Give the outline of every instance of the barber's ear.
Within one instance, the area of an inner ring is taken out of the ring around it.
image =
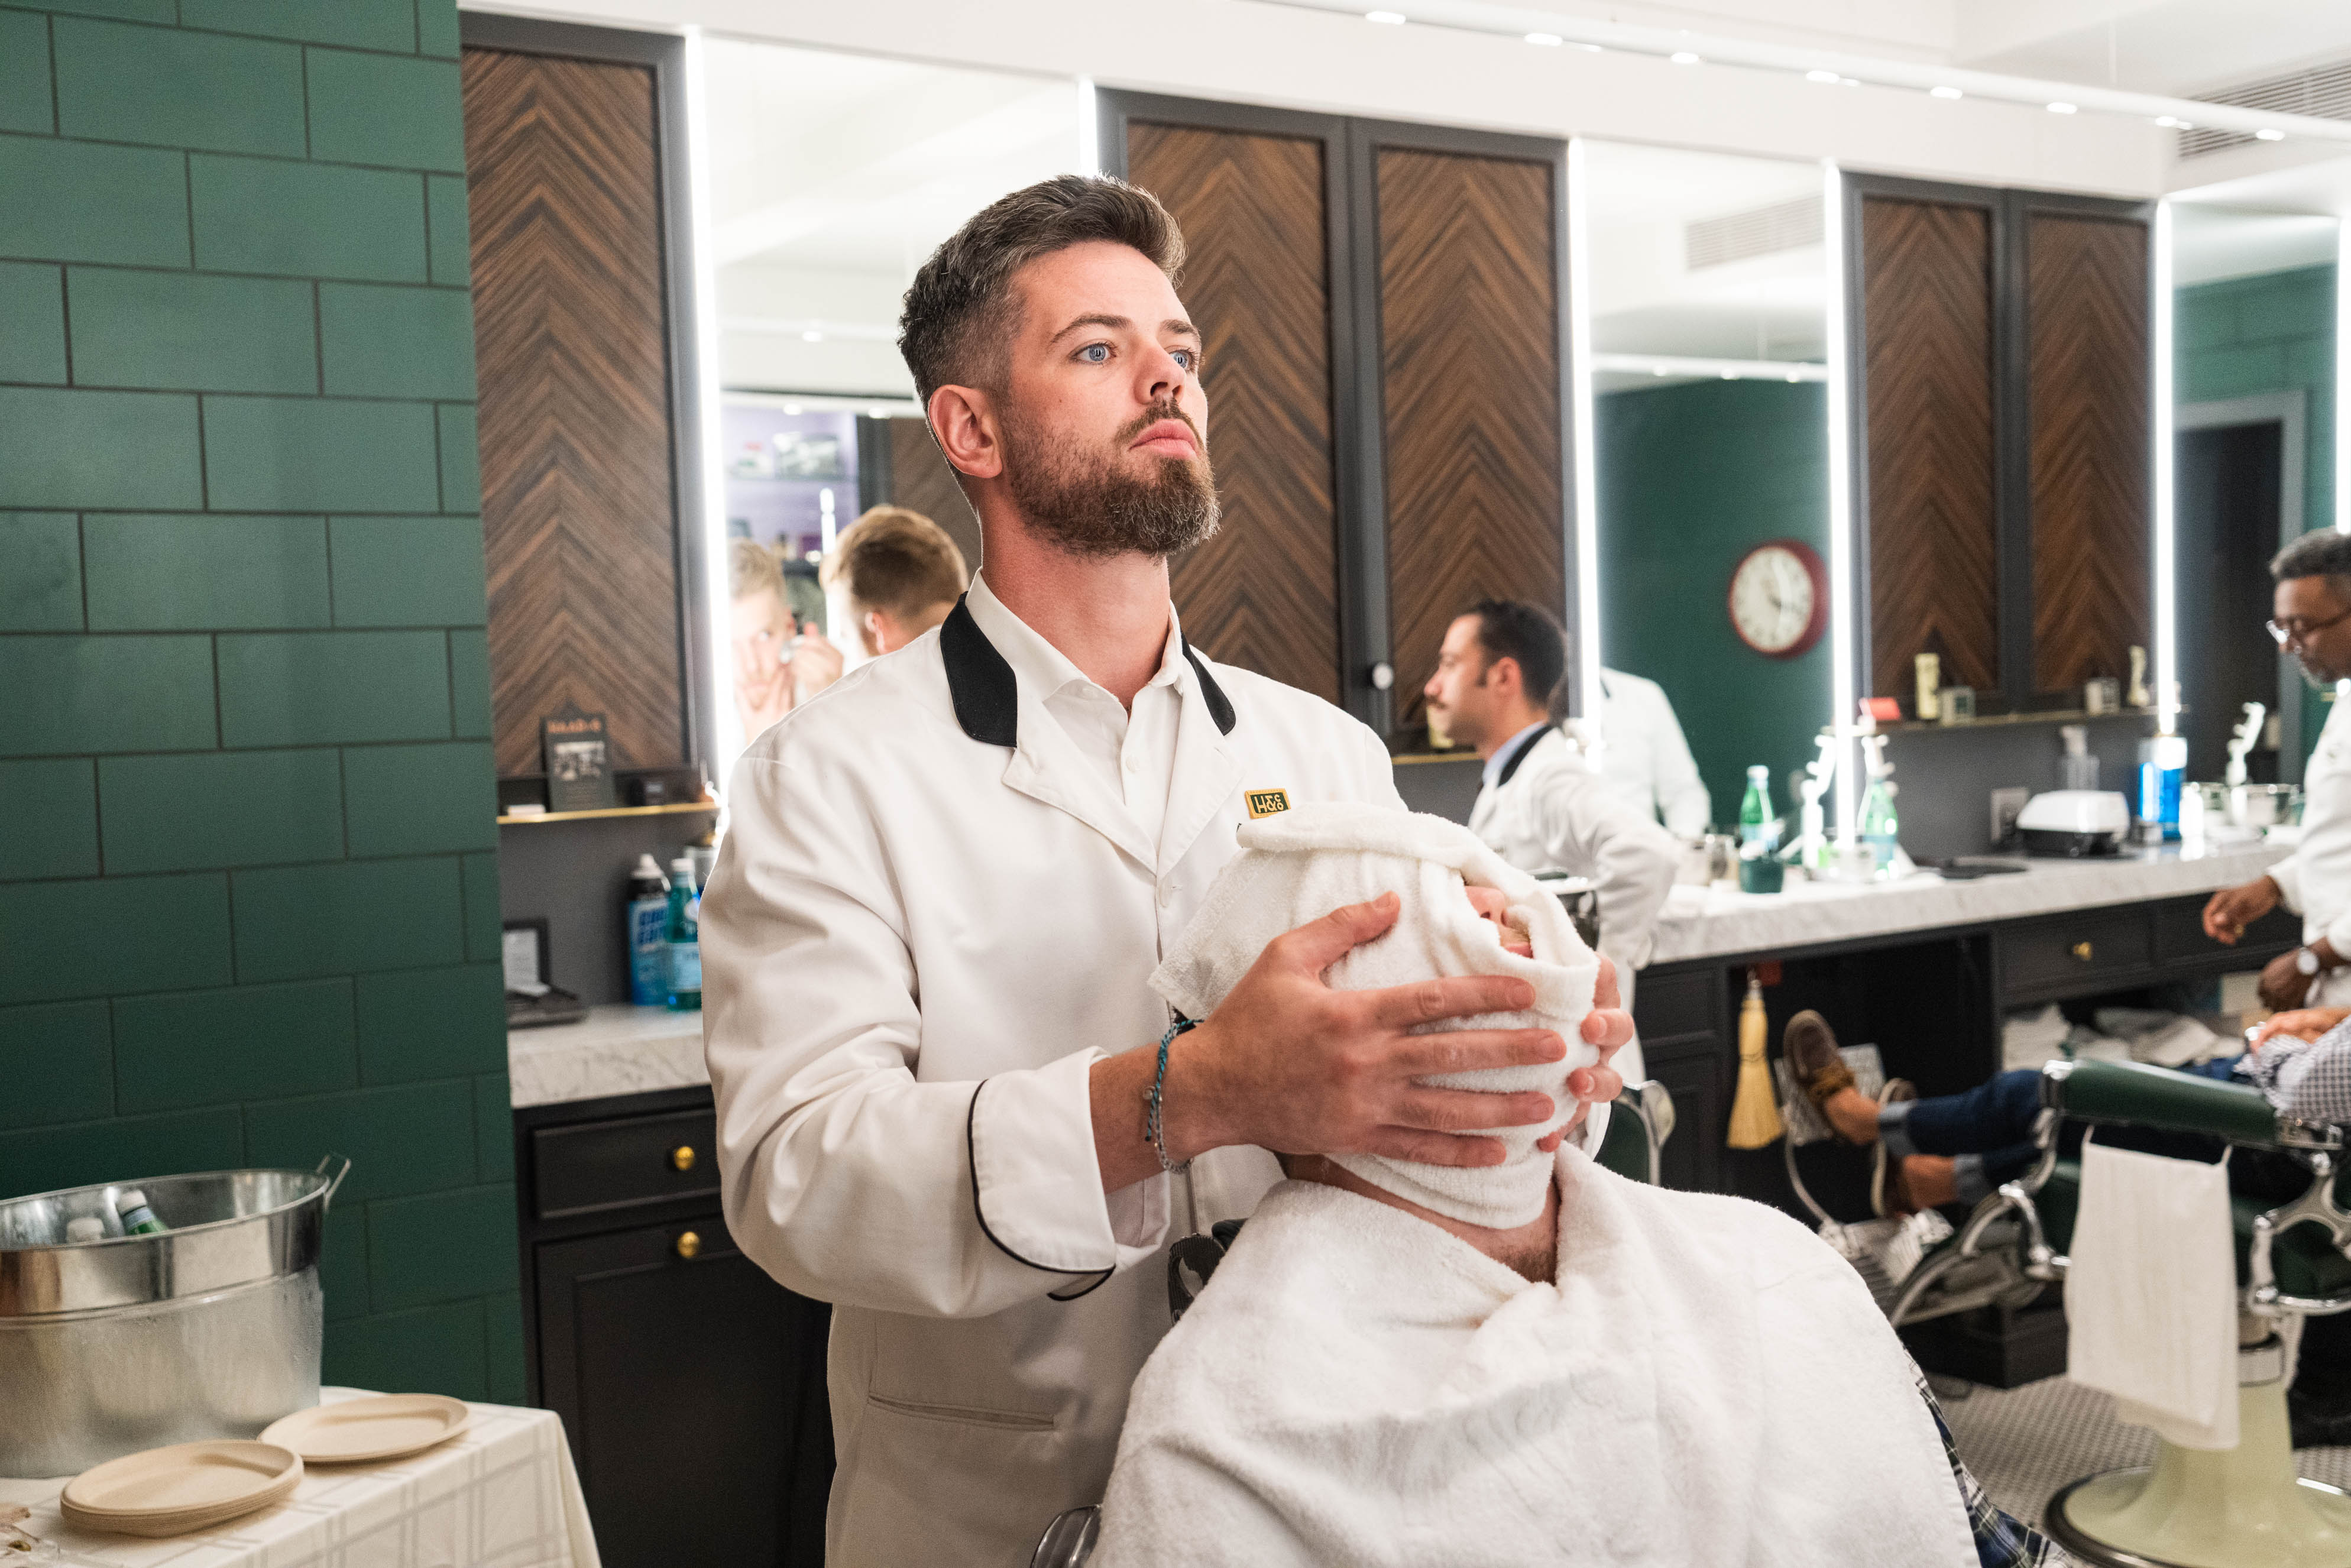
[[[977,388],[949,385],[934,390],[926,409],[930,428],[951,465],[966,476],[977,478],[993,478],[1003,469],[1002,441],[989,394]]]

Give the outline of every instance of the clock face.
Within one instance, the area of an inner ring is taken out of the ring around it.
[[[1768,656],[1792,657],[1816,643],[1825,618],[1824,572],[1816,554],[1798,541],[1777,541],[1759,546],[1745,556],[1732,574],[1728,608],[1734,628],[1748,645]]]

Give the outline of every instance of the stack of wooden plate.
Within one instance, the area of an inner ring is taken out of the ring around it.
[[[419,1453],[463,1432],[470,1422],[470,1409],[460,1400],[439,1395],[387,1395],[362,1397],[315,1407],[283,1417],[264,1430],[260,1440],[289,1448],[308,1464],[338,1464],[386,1460]]]
[[[292,1492],[304,1475],[303,1459],[290,1448],[262,1441],[211,1440],[170,1446],[131,1455],[94,1468],[68,1483],[59,1500],[64,1521],[79,1528],[150,1537],[171,1537],[214,1527],[277,1502]]]

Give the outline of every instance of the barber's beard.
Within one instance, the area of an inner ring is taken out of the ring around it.
[[[1009,491],[1029,527],[1045,540],[1074,556],[1098,558],[1131,553],[1166,557],[1202,542],[1214,534],[1220,514],[1204,443],[1198,459],[1153,458],[1149,476],[1134,474],[1123,462],[1129,444],[1153,423],[1170,418],[1193,423],[1172,405],[1149,410],[1113,438],[1107,456],[1090,462],[1086,455],[1041,436],[1019,421],[1005,421],[1006,470]]]

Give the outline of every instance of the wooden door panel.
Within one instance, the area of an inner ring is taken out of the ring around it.
[[[2147,229],[2141,222],[2096,216],[2033,212],[2025,220],[2028,391],[2031,417],[2034,682],[2039,692],[2074,690],[2094,676],[2128,676],[2127,647],[2152,643]]]
[[[1319,139],[1135,120],[1127,129],[1127,178],[1157,195],[1182,225],[1189,250],[1180,287],[1187,310],[1204,334],[1203,377],[1209,399],[1208,441],[1223,511],[1218,533],[1173,563],[1173,593],[1187,638],[1208,653],[1337,702],[1340,697],[1338,588],[1323,144]]]
[[[1970,204],[1870,196],[1861,203],[1866,406],[1872,693],[1907,698],[1915,693],[1914,655],[1930,649],[1940,653],[1943,683],[1995,691],[2002,683],[1999,656],[1999,549],[1995,471],[1993,237],[1990,209]]]
[[[479,442],[489,601],[488,634],[496,768],[502,777],[540,773],[538,721],[569,703],[605,715],[616,768],[677,766],[687,760],[664,275],[662,198],[653,72],[644,67],[467,47],[461,59],[479,401]]]
[[[1404,734],[1426,722],[1420,687],[1433,670],[1446,625],[1472,602],[1488,596],[1523,599],[1559,612],[1564,608],[1566,572],[1561,431],[1556,219],[1559,200],[1549,162],[1386,146],[1376,152],[1381,341],[1386,460],[1387,548],[1396,727]]]

